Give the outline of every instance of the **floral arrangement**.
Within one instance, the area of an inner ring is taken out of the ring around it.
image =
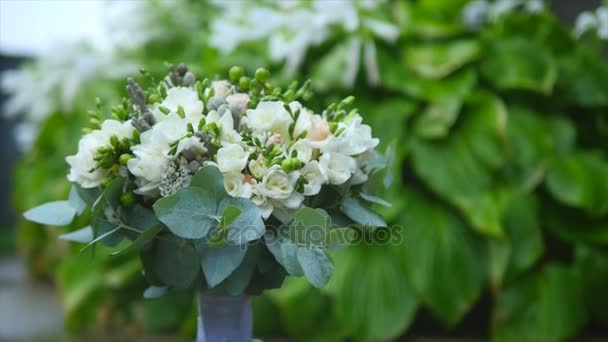
[[[134,248],[138,249],[146,277],[154,287],[147,293],[150,297],[169,287],[199,287],[228,294],[257,293],[267,288],[279,287],[286,274],[305,276],[313,286],[322,287],[329,279],[334,268],[327,251],[357,237],[353,233],[371,227],[385,226],[384,221],[365,204],[384,202],[366,192],[365,182],[385,165],[374,149],[379,143],[356,110],[350,108],[354,100],[352,96],[330,105],[317,115],[302,103],[312,97],[309,80],[301,85],[294,81],[286,90],[271,85],[267,69],[258,69],[252,78],[245,76],[242,67],[231,67],[228,80],[197,80],[185,65],[180,65],[159,82],[143,70],[142,86],[130,78],[126,87],[129,97],[107,112],[99,101],[75,155],[66,158],[70,168],[68,179],[74,185],[68,200],[47,203],[25,212],[27,220],[50,225],[68,225],[77,217],[88,215],[90,225],[61,237],[86,244],[85,249],[99,242],[116,247],[116,254]]]

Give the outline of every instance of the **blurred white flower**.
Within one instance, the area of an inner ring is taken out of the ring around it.
[[[475,0],[468,3],[462,10],[462,20],[468,27],[477,28],[488,22],[493,22],[499,19],[503,16],[516,10],[522,10],[528,13],[535,14],[543,11],[545,7],[543,0],[498,0],[494,1],[484,0]]]
[[[590,31],[594,31],[600,39],[608,39],[608,8],[602,6],[597,8],[595,12],[589,12],[589,11],[581,13],[577,18],[575,23],[574,34],[577,37],[581,37],[586,33]]]
[[[220,9],[221,14],[212,20],[210,44],[226,54],[235,50],[242,43],[267,39],[270,58],[276,61],[285,61],[285,68],[288,73],[294,73],[301,65],[309,48],[319,45],[344,31],[349,38],[349,53],[345,56],[348,67],[342,83],[347,86],[353,85],[361,63],[361,54],[363,53],[368,76],[368,81],[372,84],[377,84],[379,79],[375,54],[375,44],[373,39],[369,39],[369,32],[376,38],[389,42],[395,41],[399,34],[399,28],[391,22],[367,16],[367,11],[377,9],[385,0],[363,0],[341,1],[314,0],[310,2],[283,1],[253,2],[240,1],[236,2],[216,0],[214,2]],[[365,44],[365,52],[360,48]]]

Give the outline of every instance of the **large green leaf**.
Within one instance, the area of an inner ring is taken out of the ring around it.
[[[484,234],[499,237],[503,234],[500,220],[502,208],[506,199],[506,193],[495,187],[495,178],[504,161],[504,138],[506,122],[506,110],[501,100],[489,94],[480,93],[470,100],[462,117],[462,124],[445,140],[414,140],[412,146],[412,162],[417,175],[434,191],[449,201],[463,212],[473,227]]]
[[[589,214],[600,216],[608,213],[608,163],[600,154],[594,153],[582,153],[582,152],[558,158],[551,163],[547,176],[547,188],[556,199],[566,205],[586,210]]]
[[[540,114],[520,106],[509,107],[509,119],[507,127],[507,154],[508,162],[505,166],[509,182],[515,187],[527,191],[532,190],[542,181],[550,161],[554,155],[568,150],[574,144],[572,135],[573,129],[572,125],[564,119],[559,117],[545,118]],[[546,125],[550,125],[549,130]]]
[[[500,289],[504,281],[508,281],[517,277],[534,265],[542,255],[543,251],[543,243],[538,214],[539,208],[536,199],[533,195],[517,195],[512,198],[505,212],[503,220],[506,234],[504,239],[493,239],[489,241],[490,265],[490,278],[492,286],[496,290]]]
[[[586,314],[584,309],[583,294],[580,282],[580,276],[576,271],[559,265],[549,264],[539,273],[533,274],[509,287],[499,296],[493,315],[492,330],[493,339],[497,341],[555,341],[566,340],[574,336],[583,325],[586,319]]]
[[[346,327],[351,336],[364,341],[391,340],[404,333],[412,322],[417,306],[417,300],[412,290],[408,285],[393,246],[369,245],[360,244],[349,247],[336,254],[336,272],[327,287],[328,291],[335,297],[336,310],[340,323]]]
[[[477,73],[471,68],[464,68],[443,79],[439,82],[421,77],[399,62],[399,56],[394,56],[383,49],[378,49],[378,65],[384,87],[390,90],[403,93],[416,99],[420,99],[428,101],[438,101],[447,97],[463,97],[470,92],[477,82]]]
[[[574,53],[564,56],[559,59],[559,76],[557,82],[557,93],[561,100],[578,105],[588,107],[599,107],[608,105],[608,66],[603,58],[582,49],[577,49]]]
[[[487,79],[496,87],[501,90],[509,90],[513,89],[534,91],[546,94],[550,94],[552,91],[557,78],[557,64],[551,53],[543,46],[531,40],[523,38],[513,38],[504,40],[494,39],[488,48],[489,52],[485,58],[481,68],[483,76]]]
[[[467,63],[471,62],[479,56],[480,50],[480,45],[477,41],[470,39],[464,39],[438,43],[427,43],[419,45],[409,46],[405,49],[404,55],[405,63],[409,68],[423,77],[435,80],[444,78]]]
[[[446,136],[458,117],[462,104],[462,100],[457,98],[447,98],[434,103],[431,103],[417,119],[413,128],[416,135],[422,138],[441,138]]]
[[[601,250],[587,247],[581,244],[576,246],[576,264],[577,268],[581,274],[581,278],[585,302],[589,312],[593,315],[595,319],[603,321],[608,321],[608,293],[606,290],[608,283],[608,252]]]
[[[408,191],[406,212],[401,223],[405,230],[405,240],[399,247],[399,252],[407,278],[413,289],[422,302],[440,319],[450,325],[457,323],[476,301],[482,289],[484,267],[480,253],[480,246],[462,220],[443,205],[435,203],[412,191]]]

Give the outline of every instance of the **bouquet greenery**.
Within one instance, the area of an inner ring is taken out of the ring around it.
[[[85,244],[85,248],[98,243],[115,247],[114,255],[134,249],[139,252],[145,276],[153,286],[145,294],[151,298],[170,288],[196,287],[216,293],[241,294],[258,294],[265,289],[279,287],[286,275],[305,276],[314,287],[325,286],[334,269],[328,250],[356,238],[349,227],[360,227],[362,233],[371,227],[386,227],[385,222],[365,204],[383,202],[366,191],[366,182],[384,166],[384,160],[373,150],[379,143],[356,110],[350,108],[354,98],[348,97],[316,114],[298,101],[312,98],[309,81],[300,86],[294,81],[285,91],[268,83],[269,71],[258,68],[253,79],[245,76],[241,67],[231,67],[228,80],[198,81],[185,65],[180,65],[159,82],[143,71],[145,89],[130,78],[126,87],[129,96],[107,113],[101,103],[92,115],[90,128],[86,128],[75,155],[65,158],[71,167],[68,178],[73,184],[69,200],[46,203],[23,214],[28,220],[49,225],[70,225],[75,218],[86,217],[90,225],[60,237]]]

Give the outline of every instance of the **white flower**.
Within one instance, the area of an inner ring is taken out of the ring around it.
[[[285,109],[283,102],[275,101],[277,102],[260,102],[256,108],[247,110],[245,120],[246,124],[254,131],[268,131],[286,136],[288,135],[288,127],[291,121],[289,114]]]
[[[307,137],[310,140],[316,142],[320,142],[324,141],[328,138],[331,133],[330,130],[329,125],[326,120],[321,117],[317,115],[311,116],[311,119]]]
[[[164,151],[168,150],[168,145],[161,139],[157,139],[159,133],[152,130],[148,130],[140,135],[140,144],[132,147],[131,149],[135,157],[129,160],[127,164],[128,169],[136,178],[136,183],[139,187],[135,192],[139,194],[147,194],[151,195],[156,193],[161,182],[164,169],[170,159]]]
[[[100,168],[95,169],[96,165],[94,158],[96,153],[99,148],[110,145],[110,137],[115,136],[120,140],[127,138],[131,138],[134,130],[131,121],[121,122],[114,120],[107,120],[102,123],[101,129],[93,131],[82,138],[79,142],[78,151],[75,155],[67,157],[66,160],[71,167],[68,176],[68,180],[72,182],[76,182],[84,188],[91,188],[99,186],[103,178],[107,175],[108,171]]]
[[[245,152],[241,146],[237,144],[233,144],[231,145],[225,146],[219,149],[217,153],[217,161],[218,167],[222,173],[239,172],[244,169],[247,164],[249,153]]]
[[[303,194],[306,196],[313,196],[319,193],[323,184],[327,184],[328,180],[327,176],[324,172],[320,165],[318,161],[312,161],[305,165],[300,171],[301,175],[307,180],[307,184],[304,185],[304,189]]]
[[[354,158],[335,152],[331,152],[327,153],[324,153],[320,158],[319,162],[322,169],[326,174],[330,183],[336,185],[340,185],[346,182],[356,170],[356,162]]]
[[[176,155],[179,155],[183,151],[188,150],[194,152],[198,154],[203,154],[207,152],[205,145],[201,142],[199,138],[193,136],[191,137],[185,138],[179,141],[176,152]]]
[[[259,183],[252,186],[253,190],[252,193],[251,200],[260,210],[264,219],[267,219],[272,213],[274,209],[273,203],[261,193],[261,186]]]
[[[168,149],[169,144],[173,143],[184,137],[187,133],[187,127],[188,121],[185,119],[174,113],[171,113],[166,116],[166,119],[158,123],[152,127],[153,134],[150,135],[150,138],[155,140],[155,143],[160,144],[166,144]]]
[[[230,111],[225,111],[221,117],[217,111],[213,110],[207,114],[207,123],[214,123],[218,124],[221,128],[221,142],[222,146],[225,146],[239,143],[242,139],[241,135],[234,129],[234,120]]]
[[[278,165],[273,165],[264,176],[260,185],[260,193],[264,196],[271,199],[285,199],[289,198],[294,190],[294,184],[292,178]]]
[[[202,117],[202,113],[204,109],[204,104],[199,98],[195,90],[188,87],[172,87],[167,90],[167,97],[162,101],[161,106],[165,107],[173,113],[177,113],[179,105],[183,108],[186,117],[192,120],[196,120],[198,122]],[[163,120],[161,116],[155,115],[159,121]]]
[[[309,140],[307,139],[301,139],[294,143],[291,147],[289,151],[289,156],[294,151],[296,151],[298,159],[303,163],[307,163],[311,160],[312,156],[313,148]]]
[[[224,186],[227,192],[230,196],[235,197],[250,198],[252,195],[252,184],[246,181],[246,177],[242,173],[238,172],[232,172],[230,173],[224,174]]]
[[[362,117],[358,115],[346,122],[344,127],[344,131],[330,143],[326,150],[338,152],[345,155],[351,156],[360,154],[379,145],[379,139],[372,137],[372,131],[370,126],[362,124]]]
[[[251,160],[248,165],[249,171],[256,179],[262,179],[267,172],[268,169],[263,158],[258,158],[258,160]]]

